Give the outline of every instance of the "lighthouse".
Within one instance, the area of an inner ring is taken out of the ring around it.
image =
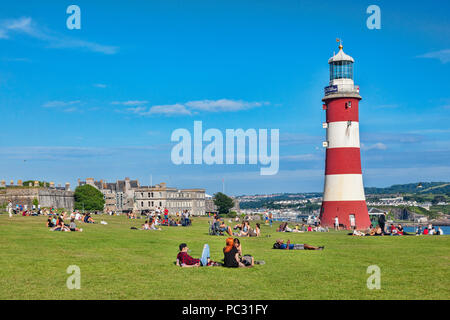
[[[321,223],[326,226],[333,226],[337,217],[339,224],[345,228],[368,229],[371,224],[365,200],[361,164],[359,130],[359,114],[358,109],[361,98],[359,94],[359,87],[354,84],[353,77],[353,70],[354,58],[344,53],[342,44],[340,43],[339,52],[329,59],[330,75],[329,86],[325,87],[325,95],[323,99],[323,108],[326,112],[326,121],[322,124],[326,131],[326,139],[323,143],[326,153],[324,190],[320,216]]]

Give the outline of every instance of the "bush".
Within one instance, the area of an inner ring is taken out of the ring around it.
[[[235,218],[237,215],[238,214],[234,211],[230,211],[227,215],[227,217],[231,218]]]

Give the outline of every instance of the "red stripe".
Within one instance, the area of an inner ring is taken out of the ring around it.
[[[326,151],[326,162],[325,173],[326,175],[337,174],[362,174],[361,165],[360,152],[360,148],[327,148]]]
[[[345,228],[349,229],[351,225],[350,222],[350,214],[355,215],[356,228],[362,230],[368,229],[371,224],[370,219],[368,213],[367,206],[365,201],[323,201],[322,204],[321,212],[320,216],[321,224],[325,226],[332,227],[334,226],[334,220],[337,215],[338,217],[339,224],[343,224]]]
[[[327,122],[348,121],[359,121],[358,110],[358,104],[359,100],[355,98],[341,98],[337,99],[333,99],[327,103],[327,109],[326,114]],[[346,107],[347,102],[351,102],[351,107]]]

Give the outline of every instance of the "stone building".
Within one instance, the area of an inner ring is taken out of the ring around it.
[[[167,187],[165,183],[161,183],[155,186],[142,187],[135,189],[135,194],[136,210],[141,213],[144,212],[149,212],[158,208],[158,207],[162,209],[167,208],[171,216],[178,212],[180,213],[184,210],[188,210],[193,215],[205,215],[205,189],[179,189]]]
[[[139,181],[126,178],[123,180],[119,180],[114,183],[108,183],[102,180],[96,181],[92,178],[88,178],[84,181],[77,180],[79,185],[89,184],[95,187],[103,193],[105,201],[105,212],[111,211],[120,213],[133,212],[138,214],[147,213],[156,210],[158,207],[162,209],[167,208],[172,215],[187,209],[193,215],[205,215],[205,189],[179,189],[168,187],[163,183],[153,186],[140,186]]]
[[[27,209],[31,209],[33,205],[33,201],[37,200],[40,207],[42,208],[46,207],[63,208],[69,211],[74,209],[74,194],[70,189],[70,184],[66,183],[65,187],[55,187],[54,183],[50,182],[48,187],[40,186],[38,181],[36,181],[30,185],[24,186],[21,180],[18,180],[16,185],[12,180],[8,186],[4,180],[0,181],[0,204],[6,203],[11,199],[13,206],[19,205],[26,206]]]

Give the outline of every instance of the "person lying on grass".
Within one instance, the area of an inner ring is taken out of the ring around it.
[[[289,239],[285,245],[284,240],[280,239],[277,239],[273,246],[274,249],[296,250],[323,250],[324,246],[317,247],[306,244],[291,244]]]
[[[181,243],[179,246],[179,252],[177,256],[176,263],[177,266],[186,267],[212,266],[218,266],[219,264],[211,260],[210,259],[210,254],[209,245],[205,244],[203,248],[202,255],[200,259],[196,259],[192,257],[187,253],[189,249],[186,243]]]

